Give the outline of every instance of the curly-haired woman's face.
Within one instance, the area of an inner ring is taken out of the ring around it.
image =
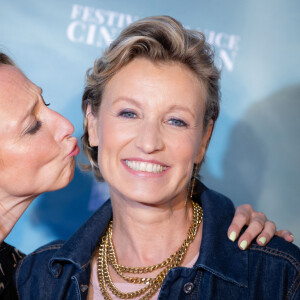
[[[63,117],[46,106],[41,94],[41,89],[28,80],[21,71],[14,67],[6,65],[0,65],[0,138],[1,142],[0,155],[0,192],[2,195],[6,193],[15,196],[25,196],[36,195],[46,191],[55,190],[63,187],[69,183],[73,176],[74,168],[74,157],[79,151],[76,138],[71,137],[74,129],[71,123]]]
[[[161,203],[177,197],[181,198],[186,196],[186,188],[190,179],[194,163],[202,160],[206,149],[206,145],[211,133],[211,125],[204,133],[203,128],[203,121],[205,106],[205,93],[201,84],[193,73],[186,67],[179,63],[154,63],[144,58],[139,58],[133,60],[110,79],[105,88],[101,105],[97,118],[91,117],[89,131],[90,144],[98,147],[98,161],[101,173],[109,185],[112,198],[116,196],[149,204]]]

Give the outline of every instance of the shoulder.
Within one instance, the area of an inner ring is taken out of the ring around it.
[[[51,242],[50,242],[38,248],[31,253],[27,255],[27,257],[31,257],[30,256],[45,252],[49,252],[58,250],[59,249],[64,245],[65,241],[63,240],[56,240]]]
[[[65,244],[65,241],[63,240],[57,240],[50,242],[38,248],[26,256],[24,260],[27,261],[31,260],[32,257],[42,258],[43,257],[51,256]]]
[[[56,240],[37,249],[25,257],[19,264],[16,270],[14,278],[17,294],[20,299],[66,299],[63,297],[56,297],[60,293],[69,285],[69,281],[65,281],[67,275],[72,274],[67,278],[71,278],[74,273],[69,267],[74,265],[68,263],[63,270],[63,264],[57,263],[53,263],[53,259],[63,248],[66,242],[60,240]],[[63,280],[58,280],[61,276]]]
[[[200,200],[203,207],[203,210],[207,212],[207,217],[208,221],[218,225],[218,227],[225,227],[227,229],[231,222],[233,216],[235,212],[235,208],[233,202],[227,197],[215,191],[208,188],[199,182],[201,194]],[[287,242],[283,239],[276,236],[274,236],[267,246],[263,247],[260,246],[254,242],[250,245],[249,251],[254,255],[264,257],[264,259],[280,260],[284,261],[298,272],[300,272],[300,249],[296,245]]]
[[[66,243],[61,240],[56,240],[37,249],[25,257],[18,265],[14,277],[15,284],[18,296],[22,299],[55,299],[54,295],[64,289],[64,287],[61,280],[56,280],[61,276],[63,268],[60,264],[53,264],[53,259]],[[67,267],[64,273],[70,273]],[[63,299],[62,297],[57,299]]]
[[[273,294],[275,289],[281,296],[282,294],[282,299],[299,299],[300,293],[300,249],[295,245],[287,242],[282,238],[275,236],[268,244],[267,246],[262,247],[254,243],[247,250],[249,257],[249,274],[255,274],[255,278],[260,281],[263,289],[268,293]],[[250,284],[256,285],[254,281],[250,279]],[[254,285],[250,287],[254,289]]]
[[[44,263],[50,260],[53,255],[57,251],[63,246],[65,242],[62,240],[57,240],[49,243],[41,247],[40,247],[31,253],[26,256],[19,264],[16,271],[16,280],[18,281],[20,273],[20,270],[24,271],[25,270],[26,272],[31,269],[32,270],[37,270],[33,272],[41,273],[48,265]]]
[[[258,256],[271,263],[278,263],[282,264],[283,263],[289,268],[293,270],[300,275],[300,249],[295,245],[286,241],[280,237],[274,236],[270,242],[266,246],[262,247],[255,243],[251,244],[249,248],[250,255],[255,255],[257,260]]]
[[[281,238],[275,236],[264,248],[253,242],[246,251],[241,251],[236,244],[228,240],[227,235],[227,230],[232,220],[235,210],[232,201],[225,196],[206,187],[199,182],[200,190],[200,196],[198,199],[202,206],[204,212],[203,227],[203,235],[201,249],[202,253],[199,259],[199,265],[204,266],[221,274],[223,278],[227,278],[239,283],[244,286],[249,286],[250,299],[260,299],[260,293],[271,295],[275,295],[283,299],[298,299],[300,291],[300,249],[295,245],[287,242]],[[210,253],[214,253],[213,257]]]
[[[79,276],[83,278],[83,282],[88,282],[90,271],[90,262],[94,252],[103,233],[106,229],[112,215],[111,206],[109,200],[91,216],[67,241],[57,240],[39,248],[27,256],[18,267],[15,277],[16,284],[19,294],[26,299],[31,299],[32,295],[36,295],[38,290],[39,295],[39,299],[55,299],[51,297],[57,293],[68,293],[68,289],[71,288],[71,284],[73,276]],[[45,283],[52,288],[50,289],[45,289]],[[56,299],[66,299],[62,296]]]
[[[262,247],[257,244],[253,242],[249,249],[250,251],[255,252],[261,253],[271,257],[277,257],[281,259],[284,259],[297,269],[298,272],[300,272],[300,249],[295,245],[286,241],[278,236],[274,236],[267,246]],[[229,198],[222,194],[208,188],[204,186],[202,191],[201,200],[203,203],[203,205],[213,209],[215,216],[222,216],[222,218],[227,218],[228,213],[232,215],[235,213],[235,208],[233,202]]]

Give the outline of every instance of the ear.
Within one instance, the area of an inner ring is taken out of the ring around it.
[[[92,112],[90,104],[88,104],[86,112],[87,124],[89,139],[89,145],[92,147],[97,147],[98,145],[98,119],[94,115]]]
[[[209,144],[212,133],[213,132],[214,124],[213,120],[210,120],[204,133],[202,137],[202,140],[200,145],[196,156],[195,163],[199,163],[202,162],[203,159]]]

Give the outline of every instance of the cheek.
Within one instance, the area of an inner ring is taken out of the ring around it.
[[[28,155],[27,161],[31,163],[32,165],[41,166],[45,165],[54,160],[55,160],[55,158],[59,156],[60,152],[60,148],[58,144],[51,138],[42,138],[38,144],[39,145],[31,145],[27,150],[27,157]]]
[[[193,131],[176,133],[178,134],[174,135],[168,135],[167,142],[168,140],[167,147],[170,151],[172,151],[175,162],[179,162],[193,165],[195,159],[198,152],[199,147],[201,139],[198,134],[194,129]]]
[[[193,167],[196,157],[200,139],[198,139],[198,134],[193,134],[191,131],[187,134],[177,134],[176,136],[169,140],[167,147],[169,150],[168,156],[173,158],[173,165],[177,168],[174,168],[174,175],[171,180],[171,181],[179,190],[183,189],[188,186],[192,175]]]
[[[118,132],[115,130],[113,121],[111,125],[109,125],[109,123],[106,119],[102,117],[100,122],[98,126],[98,165],[101,173],[103,177],[107,180],[108,173],[111,168],[111,162],[112,154],[116,151],[116,147],[118,138]]]
[[[102,121],[99,125],[98,136],[99,141],[98,146],[98,160],[99,164],[102,164],[104,159],[117,159],[116,155],[123,149],[123,147],[129,143],[135,135],[134,131],[134,127],[124,123],[120,122],[116,122],[113,117],[107,117],[102,119]]]
[[[48,166],[50,162],[54,160],[59,154],[59,148],[57,144],[53,142],[53,140],[45,138],[39,138],[37,142],[33,140],[26,145],[18,146],[14,147],[9,151],[5,161],[7,168],[10,168],[10,166],[14,166],[10,172],[20,173],[16,175],[20,177],[20,174],[26,174],[31,177],[35,177],[38,173],[44,167]]]

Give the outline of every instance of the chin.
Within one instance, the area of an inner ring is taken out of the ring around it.
[[[61,189],[66,187],[72,180],[74,176],[75,165],[75,161],[67,171],[65,167],[63,174],[57,179],[56,184],[54,184],[50,191],[53,191]]]
[[[73,168],[70,172],[66,178],[65,182],[64,182],[62,187],[60,188],[63,188],[67,186],[72,180],[74,176],[74,168],[75,170],[74,166]]]
[[[133,192],[135,193],[129,192],[126,194],[125,195],[126,198],[130,199],[134,202],[145,205],[151,206],[155,206],[163,203],[165,198],[164,197],[164,196],[159,193],[153,193],[153,190],[150,191],[152,192],[147,191]]]

